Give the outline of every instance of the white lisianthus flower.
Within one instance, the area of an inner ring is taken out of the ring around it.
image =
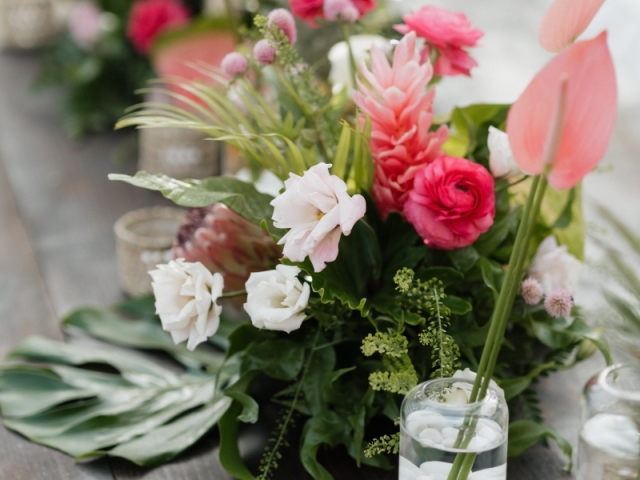
[[[349,55],[349,50],[346,42],[342,41],[334,45],[329,51],[328,56],[331,66],[329,76],[329,80],[333,87],[332,90],[336,95],[346,87],[351,91],[354,89],[351,62]],[[350,37],[350,42],[356,64],[358,65],[368,58],[371,47],[375,46],[387,51],[391,49],[391,44],[389,40],[383,37],[376,35],[355,35]]]
[[[296,266],[277,265],[275,270],[252,273],[246,283],[247,301],[243,307],[249,315],[254,326],[271,330],[290,332],[299,328],[306,315],[304,311],[308,304],[310,293],[310,287],[308,283],[302,283],[296,276],[302,271]]]
[[[222,307],[215,303],[222,294],[224,283],[222,275],[218,273],[213,274],[200,262],[193,263],[185,262],[182,258],[162,265],[158,265],[156,269],[149,272],[156,301],[156,312],[159,316],[164,330],[171,334],[173,341],[177,344],[187,340],[187,348],[192,351],[209,337],[215,334],[219,327]]]
[[[301,177],[292,173],[289,179],[285,181],[285,191],[271,202],[274,208],[273,217],[275,227],[290,230],[278,243],[284,244],[283,255],[294,262],[301,262],[308,256],[312,263],[315,271],[319,272],[325,268],[327,262],[332,262],[337,258],[339,241],[342,234],[349,235],[356,222],[365,215],[366,207],[365,199],[360,195],[348,196],[346,183],[336,176],[329,174],[330,164],[321,163],[312,167]]]
[[[542,286],[546,295],[558,289],[562,288],[568,290],[572,295],[576,294],[577,288],[583,269],[583,264],[575,257],[568,252],[568,248],[563,245],[559,246],[554,236],[549,236],[540,244],[528,270],[528,276],[538,280]]]
[[[506,133],[492,126],[489,127],[488,145],[490,152],[489,165],[492,175],[496,178],[508,178],[520,175],[523,173],[515,160],[510,146],[508,137]]]

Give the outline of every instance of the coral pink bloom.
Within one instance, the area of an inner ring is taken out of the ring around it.
[[[294,15],[303,20],[313,27],[317,26],[315,20],[318,18],[325,18],[324,5],[326,0],[289,0],[290,8]],[[376,4],[375,0],[350,0],[346,3],[351,3],[357,10],[360,16],[375,8]]]
[[[586,29],[604,2],[604,0],[555,0],[547,10],[540,25],[539,34],[539,38],[542,45],[545,49],[551,52],[559,52],[574,42],[579,35]]]
[[[607,45],[607,36],[605,31],[595,39],[578,42],[551,60],[533,80],[510,110],[507,122],[507,132],[516,162],[524,172],[536,175],[542,174],[545,167],[545,151],[549,142],[551,129],[556,113],[562,78],[566,78],[566,106],[557,150],[553,158],[549,159],[551,170],[548,180],[551,185],[561,189],[572,188],[588,173],[594,168],[605,152],[615,123],[617,99],[616,81],[613,63]]]
[[[372,119],[371,147],[375,165],[375,174],[372,194],[384,218],[392,211],[402,211],[404,203],[413,185],[413,179],[418,169],[431,162],[441,153],[441,148],[449,133],[444,125],[435,132],[429,132],[433,119],[432,107],[434,92],[424,91],[432,77],[433,71],[430,63],[420,64],[419,53],[416,48],[416,33],[409,33],[396,46],[392,67],[382,50],[374,46],[371,50],[372,60],[372,71],[362,66],[361,71],[369,85],[359,81],[359,89],[354,98],[358,106]]]
[[[413,31],[427,42],[421,54],[421,61],[426,62],[433,47],[438,51],[439,56],[434,67],[434,74],[439,75],[470,75],[470,69],[478,65],[475,61],[463,48],[476,46],[479,40],[485,34],[480,30],[472,28],[465,14],[453,12],[433,6],[425,6],[417,12],[404,16],[405,24],[395,25],[395,29],[401,33],[406,34]]]

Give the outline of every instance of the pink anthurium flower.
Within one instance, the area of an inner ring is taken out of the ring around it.
[[[539,31],[539,38],[542,45],[545,49],[551,52],[559,52],[573,43],[577,38],[588,26],[604,2],[606,0],[554,0],[546,12],[541,23]]]
[[[573,188],[588,173],[594,168],[605,152],[614,127],[617,107],[617,89],[613,63],[607,44],[607,35],[604,31],[595,39],[578,42],[551,60],[535,77],[511,109],[507,121],[507,132],[515,160],[523,171],[535,175],[543,174],[547,163],[549,170],[548,183],[559,189]]]

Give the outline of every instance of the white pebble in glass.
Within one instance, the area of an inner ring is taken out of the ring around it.
[[[401,428],[399,480],[446,480],[457,454],[463,452],[475,453],[476,457],[468,480],[506,480],[508,420],[508,410],[505,399],[491,387],[482,401],[469,404],[467,399],[473,383],[456,377],[432,380],[421,384],[410,391],[404,400],[401,409]],[[462,431],[467,432],[466,441],[461,444]]]

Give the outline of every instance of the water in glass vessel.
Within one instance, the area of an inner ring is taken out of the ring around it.
[[[468,395],[472,386],[471,382],[455,379],[438,379],[420,385],[410,392],[403,403],[401,418],[400,464],[399,480],[446,480],[457,454],[461,452],[475,453],[476,457],[468,480],[506,480],[508,410],[502,396],[491,388],[484,400],[473,404],[467,404]],[[460,429],[474,418],[473,426],[465,445],[460,443]]]

